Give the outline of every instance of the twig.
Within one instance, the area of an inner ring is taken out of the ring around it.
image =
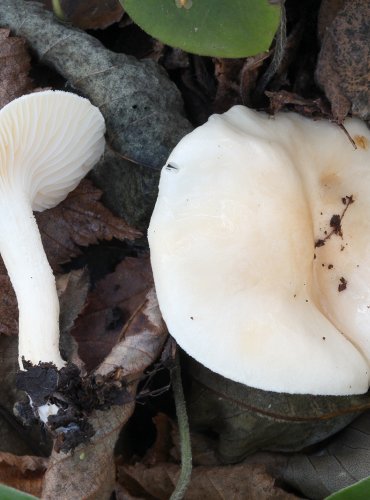
[[[282,0],[281,5],[281,18],[279,28],[276,35],[276,38],[274,54],[270,64],[267,69],[265,73],[261,79],[257,87],[257,94],[262,95],[265,89],[270,81],[277,72],[284,57],[287,40],[286,27],[286,21],[285,0]]]
[[[179,430],[181,450],[181,471],[175,488],[169,500],[182,500],[185,494],[191,478],[192,464],[192,458],[190,436],[188,419],[182,383],[180,362],[178,349],[176,350],[175,364],[171,372],[171,378],[174,397]]]

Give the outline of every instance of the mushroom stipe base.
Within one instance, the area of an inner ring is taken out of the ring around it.
[[[129,385],[118,368],[106,376],[96,375],[81,376],[81,372],[77,366],[71,363],[58,370],[52,363],[40,363],[35,366],[23,360],[25,370],[17,373],[17,388],[26,392],[31,399],[32,403],[18,405],[17,410],[25,424],[31,424],[35,419],[39,419],[38,408],[46,404],[55,405],[58,409],[57,413],[48,417],[46,427],[54,439],[54,447],[56,451],[66,453],[74,449],[79,445],[87,442],[91,439],[95,432],[88,420],[94,410],[106,410],[115,405],[122,405],[132,402],[133,399],[128,390]]]

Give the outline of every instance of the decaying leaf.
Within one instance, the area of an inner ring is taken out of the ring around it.
[[[85,362],[86,368],[90,370],[99,364],[122,337],[122,328],[141,305],[147,292],[152,286],[153,280],[148,256],[140,258],[126,258],[118,265],[114,272],[108,275],[96,285],[95,289],[89,294],[87,305],[83,313],[78,319],[72,333],[79,345],[80,358]]]
[[[31,80],[28,75],[31,66],[30,61],[30,56],[26,46],[26,42],[23,38],[11,36],[9,29],[0,29],[0,109],[14,99],[22,95],[27,93],[31,90],[32,86]]]
[[[70,332],[75,322],[85,305],[90,283],[88,269],[80,269],[58,276],[56,281],[60,305],[60,316],[59,320],[60,328],[60,349],[66,359],[77,366],[83,371],[84,367],[78,355],[78,347],[76,342]]]
[[[266,450],[287,452],[300,450],[310,445],[317,443],[341,430],[362,412],[370,407],[370,393],[351,396],[316,396],[278,393],[259,390],[229,380],[207,369],[198,363],[188,358],[187,363],[191,378],[191,385],[188,395],[188,408],[190,420],[193,429],[212,430],[218,437],[218,453],[224,463],[234,463],[259,450]]]
[[[280,457],[276,460],[272,460],[270,456],[259,458],[255,462],[251,461],[235,466],[222,466],[215,453],[215,449],[212,438],[191,432],[193,470],[191,482],[184,498],[197,500],[201,498],[213,500],[214,498],[253,499],[257,500],[275,498],[283,500],[298,498],[282,490],[275,483],[275,472],[281,473],[288,462]],[[173,491],[180,471],[179,464],[180,458],[178,429],[176,424],[164,414],[159,414],[153,418],[157,432],[155,442],[140,461],[133,464],[126,464],[122,456],[117,458],[118,481],[119,485],[116,490],[124,499],[139,498],[168,499]]]
[[[336,120],[341,124],[349,112],[366,120],[370,119],[370,46],[369,42],[370,20],[370,4],[361,0],[347,0],[339,11],[331,24],[326,30],[324,35],[316,72],[316,80],[323,89],[332,106],[332,111]]]
[[[102,192],[87,180],[83,180],[77,188],[69,194],[67,198],[53,209],[36,214],[38,224],[47,256],[50,264],[54,270],[58,270],[58,266],[80,253],[79,246],[86,246],[97,243],[101,240],[111,240],[112,238],[133,240],[141,235],[138,231],[129,226],[124,220],[113,215],[100,201]]]
[[[194,468],[189,486],[184,498],[186,500],[214,500],[214,498],[259,500],[263,499],[290,500],[299,499],[296,495],[285,492],[275,484],[275,480],[262,465],[242,465],[229,466],[215,466],[211,467],[201,466]],[[133,466],[120,466],[118,481],[132,494],[144,498],[152,498],[156,500],[168,500],[172,493],[180,472],[180,466],[169,463],[160,464],[153,467],[147,467],[140,462]]]
[[[89,443],[77,447],[73,453],[66,454],[53,452],[48,470],[45,476],[43,491],[43,498],[59,498],[63,500],[71,500],[83,498],[108,498],[114,488],[115,478],[115,470],[113,454],[115,444],[119,433],[122,427],[132,414],[134,407],[134,402],[119,406],[114,406],[110,409],[103,412],[97,409],[89,419],[89,423],[93,426],[96,432]],[[158,356],[162,349],[167,333],[160,314],[154,290],[150,290],[141,304],[126,324],[121,341],[113,349],[96,371],[95,375],[106,377],[118,369],[121,376],[125,377],[128,383],[128,390],[134,400],[137,384],[143,372]]]
[[[43,476],[47,467],[48,460],[44,458],[24,455],[25,456],[19,456],[8,453],[0,452],[0,482],[9,486],[38,497],[41,495],[42,483]]]

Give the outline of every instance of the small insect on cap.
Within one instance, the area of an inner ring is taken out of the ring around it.
[[[26,95],[11,102],[0,111],[0,185],[19,186],[29,194],[33,210],[40,211],[55,206],[67,196],[76,186],[102,155],[105,143],[104,138],[105,126],[103,117],[98,109],[92,105],[88,100],[71,93],[50,90]]]
[[[257,388],[279,392],[342,395],[367,392],[369,385],[370,335],[370,149],[370,133],[364,123],[354,119],[346,120],[345,127],[358,145],[356,150],[339,127],[326,121],[313,121],[292,113],[282,113],[272,118],[238,105],[223,115],[215,115],[183,139],[173,151],[161,175],[158,198],[149,229],[151,259],[160,308],[170,332],[185,351],[208,368],[230,379]]]

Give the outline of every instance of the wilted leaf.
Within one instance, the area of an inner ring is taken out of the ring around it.
[[[349,112],[366,120],[370,118],[370,46],[369,41],[370,19],[370,4],[361,0],[347,0],[334,19],[331,25],[326,29],[317,65],[316,76],[317,81],[324,91],[331,104],[333,115],[340,124]]]
[[[0,482],[9,486],[38,497],[41,493],[42,480],[47,466],[47,459],[41,457],[27,456],[19,456],[8,453],[0,452]],[[0,491],[0,498],[5,498]]]
[[[276,486],[274,478],[268,474],[263,465],[241,465],[208,467],[204,466],[194,467],[190,484],[184,498],[188,500],[214,500],[214,498],[259,500],[264,499],[289,500],[298,499],[295,495],[287,493]],[[118,481],[132,494],[146,498],[150,497],[157,500],[167,500],[173,491],[180,471],[178,464],[165,463],[149,468],[139,462],[133,466],[120,466],[118,472]]]
[[[143,302],[148,291],[154,285],[148,256],[141,258],[126,258],[117,266],[114,272],[108,275],[96,285],[95,289],[89,294],[87,305],[83,313],[78,319],[72,333],[79,345],[79,353],[81,358],[85,363],[88,370],[97,366],[117,343],[122,335],[122,329],[137,309]]]
[[[170,82],[165,72],[154,61],[148,60],[138,61],[123,54],[114,53],[104,48],[95,38],[68,25],[59,23],[52,14],[35,3],[21,0],[0,0],[0,25],[8,25],[17,35],[24,36],[42,63],[50,65],[66,79],[75,89],[87,96],[93,103],[99,107],[105,118],[107,127],[107,137],[113,150],[119,154],[125,169],[127,160],[134,175],[142,177],[137,182],[145,185],[145,191],[137,193],[136,203],[130,206],[124,206],[119,202],[113,206],[109,198],[106,199],[107,205],[136,226],[139,221],[143,226],[150,216],[156,199],[159,171],[167,158],[170,151],[185,134],[191,130],[191,126],[184,116],[182,101],[179,92],[174,84]],[[97,181],[110,179],[111,189],[120,184],[122,192],[132,189],[131,184],[126,185],[120,176],[120,164],[111,169],[111,162],[107,161],[100,168],[101,175]],[[142,213],[137,215],[137,206]]]
[[[228,463],[236,462],[258,450],[285,451],[298,451],[310,445],[317,443],[339,431],[361,413],[370,407],[370,394],[347,396],[325,396],[295,395],[258,390],[232,381],[212,372],[193,360],[188,359],[191,375],[191,387],[188,397],[188,407],[190,422],[194,429],[210,429],[218,435],[218,452],[223,462]]]
[[[54,270],[58,270],[60,264],[66,262],[80,253],[79,246],[86,246],[97,243],[101,240],[111,240],[112,238],[133,240],[141,235],[138,231],[129,226],[124,220],[113,215],[100,201],[102,193],[100,189],[93,186],[91,181],[83,180],[75,190],[69,194],[67,198],[53,209],[36,214],[37,220],[45,250],[50,264]]]
[[[134,407],[134,402],[119,406],[113,406],[109,411],[95,411],[89,421],[93,426],[96,432],[88,445],[81,445],[72,453],[66,454],[53,452],[45,479],[43,490],[43,498],[57,498],[63,500],[78,500],[82,498],[108,498],[114,488],[115,478],[115,467],[113,453],[115,444],[119,433],[122,427],[132,414]],[[113,372],[117,367],[121,367],[120,373],[127,377],[129,384],[128,389],[134,401],[137,384],[144,370],[158,357],[166,338],[167,333],[159,311],[155,294],[152,289],[126,324],[121,342],[117,345],[94,373],[104,377]]]
[[[189,0],[143,0],[139,2],[135,0],[121,0],[122,5],[133,20],[143,29],[151,35],[169,45],[197,54],[220,57],[240,57],[252,55],[268,50],[279,24],[280,11],[278,6],[255,0],[234,0],[232,7],[222,0],[205,0],[201,2]]]
[[[25,40],[19,37],[9,36],[11,32],[7,29],[0,29],[0,80],[1,84],[0,89],[0,109],[14,99],[30,91],[32,87],[32,83],[28,75],[30,68],[30,56],[27,49]]]

